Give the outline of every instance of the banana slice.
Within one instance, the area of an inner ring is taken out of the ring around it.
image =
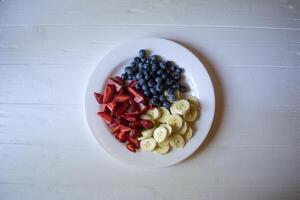
[[[167,124],[171,126],[173,131],[174,131],[174,132],[179,130],[182,126],[183,122],[182,118],[179,115],[175,114],[174,115],[170,115],[167,120]]]
[[[183,118],[188,122],[192,122],[196,120],[198,116],[198,106],[196,104],[192,103],[191,105],[190,103],[190,111],[187,113],[183,115]]]
[[[191,103],[193,103],[197,105],[198,106],[199,105],[199,101],[198,98],[197,98],[194,96],[190,96],[192,95],[188,96],[187,95],[187,100]]]
[[[163,107],[159,107],[160,111],[161,111],[161,115],[159,119],[157,120],[162,123],[167,122],[167,120],[170,115],[170,114],[169,110]]]
[[[181,100],[175,101],[170,108],[172,114],[177,114],[182,115],[186,113],[190,110],[190,104],[187,100],[183,99]]]
[[[186,133],[187,129],[187,123],[184,121],[183,120],[183,125],[182,126],[177,133],[181,135],[184,135]]]
[[[167,129],[168,131],[168,135],[169,137],[172,133],[172,127],[170,125],[166,124],[160,124],[160,127],[163,127]]]
[[[159,127],[155,129],[154,132],[153,137],[158,143],[162,142],[167,138],[168,134],[168,130],[164,127]]]
[[[168,144],[167,146],[161,147],[156,147],[154,151],[153,152],[158,155],[162,155],[168,153],[170,149],[170,147]]]
[[[191,127],[188,127],[188,128],[184,136],[186,141],[186,142],[190,140],[191,139],[193,135],[193,131]]]
[[[175,93],[176,99],[180,99],[181,98],[181,94],[179,90],[176,90]]]
[[[170,141],[170,139],[168,138],[162,142],[156,144],[160,147],[164,147],[169,145]]]
[[[141,133],[143,137],[143,138],[147,138],[152,137],[152,136],[154,132],[155,128],[151,128],[153,129],[147,129],[142,131]]]
[[[155,139],[151,138],[149,138],[142,140],[140,143],[141,149],[144,151],[152,151],[154,150],[156,146],[156,142]]]
[[[148,110],[146,114],[153,118],[155,120],[159,118],[160,118],[161,114],[161,113],[160,109],[156,108],[154,108],[149,110]]]
[[[139,116],[140,119],[151,120],[153,124],[155,123],[154,119],[150,116],[146,114],[142,114],[144,115]]]
[[[172,136],[170,140],[170,145],[174,148],[183,148],[185,144],[184,138],[180,135],[178,134],[176,134]]]

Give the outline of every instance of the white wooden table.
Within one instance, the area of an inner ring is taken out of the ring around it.
[[[109,0],[105,1],[95,0],[86,1],[80,0],[0,0],[0,200],[62,199],[83,200],[115,200],[119,199],[132,200],[165,200],[169,199],[200,200],[204,199],[241,200],[284,199],[293,200],[300,199],[300,0],[186,0],[124,1]],[[205,64],[214,82],[217,96],[217,112],[215,122],[208,138],[198,151],[187,160],[173,167],[153,170],[134,169],[128,168],[111,159],[98,145],[85,124],[82,108],[84,89],[90,72],[103,55],[116,45],[124,41],[143,36],[155,36],[175,40],[189,47]]]

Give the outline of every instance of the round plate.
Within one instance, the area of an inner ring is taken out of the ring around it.
[[[101,146],[112,156],[116,159],[130,166],[150,168],[165,167],[175,164],[183,160],[189,156],[201,145],[208,133],[213,120],[215,108],[215,97],[212,82],[205,68],[195,55],[181,45],[169,40],[156,38],[142,38],[131,41],[122,44],[108,53],[95,68],[88,82],[85,97],[85,114],[88,125],[91,131]],[[149,51],[153,54],[159,55],[165,60],[171,60],[184,69],[185,82],[187,82],[190,88],[190,93],[195,96],[200,100],[201,108],[201,114],[195,125],[194,135],[190,141],[188,141],[184,148],[172,150],[170,153],[160,156],[150,152],[143,152],[140,150],[136,153],[129,152],[125,145],[116,140],[109,130],[106,125],[99,117],[96,113],[98,112],[100,107],[95,100],[93,92],[102,92],[107,79],[115,75],[120,75],[125,66],[137,55],[140,49],[144,49]]]

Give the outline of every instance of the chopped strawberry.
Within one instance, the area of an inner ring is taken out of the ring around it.
[[[111,77],[108,81],[108,84],[116,86],[115,87],[117,92],[118,92],[122,89],[120,88],[123,88],[123,84],[119,83],[119,82],[112,78]]]
[[[130,98],[130,96],[124,95],[119,95],[117,96],[113,99],[117,102],[125,102],[129,100]]]
[[[103,106],[102,112],[104,112],[110,114],[110,110],[107,106],[106,104],[104,105]]]
[[[129,122],[125,119],[121,117],[120,119],[119,117],[120,124],[126,126],[128,126]]]
[[[115,113],[116,116],[120,116],[124,114],[126,112],[128,105],[124,105],[120,107],[119,108]]]
[[[123,117],[128,121],[132,122],[137,120],[137,115],[135,114],[129,113],[125,113]]]
[[[140,108],[139,104],[138,104],[134,101],[132,101],[132,102],[128,109],[128,112],[139,112],[140,110]]]
[[[133,137],[127,137],[128,142],[133,144],[135,147],[136,148],[140,148],[140,144],[137,138]]]
[[[115,113],[115,112],[117,109],[117,103],[114,101],[109,102],[111,103],[106,104],[107,108],[112,112],[110,113]]]
[[[104,103],[103,102],[103,95],[99,93],[94,92],[94,97],[95,95],[96,101],[100,104]]]
[[[143,95],[139,92],[133,88],[132,87],[128,87],[128,92],[129,90],[130,94],[134,96],[134,101],[138,103],[140,103],[144,101],[145,101],[145,99]]]
[[[122,125],[120,125],[120,131],[123,132],[129,132],[131,129],[132,128]]]
[[[120,125],[118,125],[112,128],[111,129],[112,133],[114,134],[118,132],[120,132]]]
[[[136,153],[136,149],[134,144],[130,143],[129,142],[126,146],[128,150],[134,153]]]
[[[139,125],[139,123],[136,119],[135,121],[133,121],[129,123],[129,127],[133,128],[131,129],[136,129]]]
[[[110,114],[103,112],[99,112],[97,113],[107,124],[111,124],[113,122],[113,118]]]
[[[125,81],[119,76],[115,76],[113,79],[122,85],[126,84],[125,83]]]
[[[109,85],[109,84],[105,86],[104,94],[103,95],[103,103],[108,103],[112,100],[115,93],[115,86],[113,85]]]
[[[124,87],[122,87],[118,93],[118,95],[126,95],[127,93],[127,89]]]
[[[127,137],[126,139],[126,133],[124,132],[120,132],[118,133],[117,133],[115,137],[121,142],[123,143],[126,142]]]
[[[132,80],[129,84],[128,87],[129,87],[133,88],[137,82],[137,81]]]
[[[139,121],[141,126],[144,128],[149,129],[153,128],[154,125],[152,121],[150,120],[140,119],[140,121]]]
[[[142,103],[137,104],[139,105],[140,112],[143,113],[147,111],[147,105],[146,105]]]

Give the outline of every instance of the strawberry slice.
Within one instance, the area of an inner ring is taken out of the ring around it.
[[[115,89],[116,90],[114,85],[109,85],[109,84],[105,86],[105,88],[103,96],[103,103],[108,103],[112,100],[115,93]]]
[[[131,129],[132,128],[122,125],[120,125],[120,131],[123,132],[129,132]]]
[[[119,95],[117,96],[113,99],[117,102],[121,102],[120,103],[128,101],[130,98],[130,96],[124,95]]]
[[[134,100],[136,103],[140,103],[144,101],[145,101],[145,99],[143,95],[139,92],[133,88],[132,87],[128,87],[128,90],[133,97],[134,95]]]
[[[99,93],[94,92],[94,97],[95,95],[96,100],[99,104],[103,104],[103,95]]]
[[[127,93],[127,89],[124,87],[122,87],[118,93],[118,95],[126,95]]]
[[[120,125],[118,125],[112,128],[111,129],[112,133],[114,134],[118,132],[120,132]]]
[[[148,108],[146,107],[148,106],[142,103],[137,104],[139,105],[139,107],[141,114],[147,111]]]
[[[115,137],[122,143],[126,142],[127,138],[126,137],[126,133],[124,132],[120,132],[118,133],[117,133]]]
[[[115,76],[113,79],[122,85],[126,84],[125,83],[125,81],[119,76]]]
[[[107,124],[111,124],[113,121],[113,117],[109,114],[105,112],[99,112],[97,113]]]
[[[111,103],[106,104],[106,107],[112,112],[110,113],[115,113],[115,112],[117,109],[117,103],[114,101],[109,102]]]
[[[137,120],[137,117],[138,113],[125,113],[123,116],[126,120],[132,122]]]
[[[107,106],[106,104],[104,105],[103,106],[102,112],[104,112],[110,114],[110,110]]]
[[[119,82],[112,78],[111,77],[108,81],[108,84],[116,86],[115,87],[117,92],[118,92],[122,89],[120,88],[123,88],[123,84],[119,83]]]
[[[139,125],[139,123],[136,119],[136,121],[133,121],[129,123],[129,127],[133,128],[131,129],[136,129]]]
[[[137,82],[137,81],[132,80],[129,84],[128,87],[129,87],[133,88]]]
[[[150,120],[140,119],[140,121],[139,121],[141,126],[144,128],[149,129],[153,128],[154,125],[152,121]]]
[[[138,104],[134,101],[132,101],[132,102],[128,109],[128,112],[139,112],[140,110],[140,108],[139,104]]]
[[[116,116],[120,116],[124,114],[126,112],[128,105],[124,105],[120,107],[119,108],[115,113]]]
[[[131,137],[127,137],[128,142],[133,144],[135,147],[136,148],[140,148],[140,144],[137,138]]]
[[[136,153],[136,149],[134,144],[130,143],[129,142],[126,146],[128,150],[134,153]]]

